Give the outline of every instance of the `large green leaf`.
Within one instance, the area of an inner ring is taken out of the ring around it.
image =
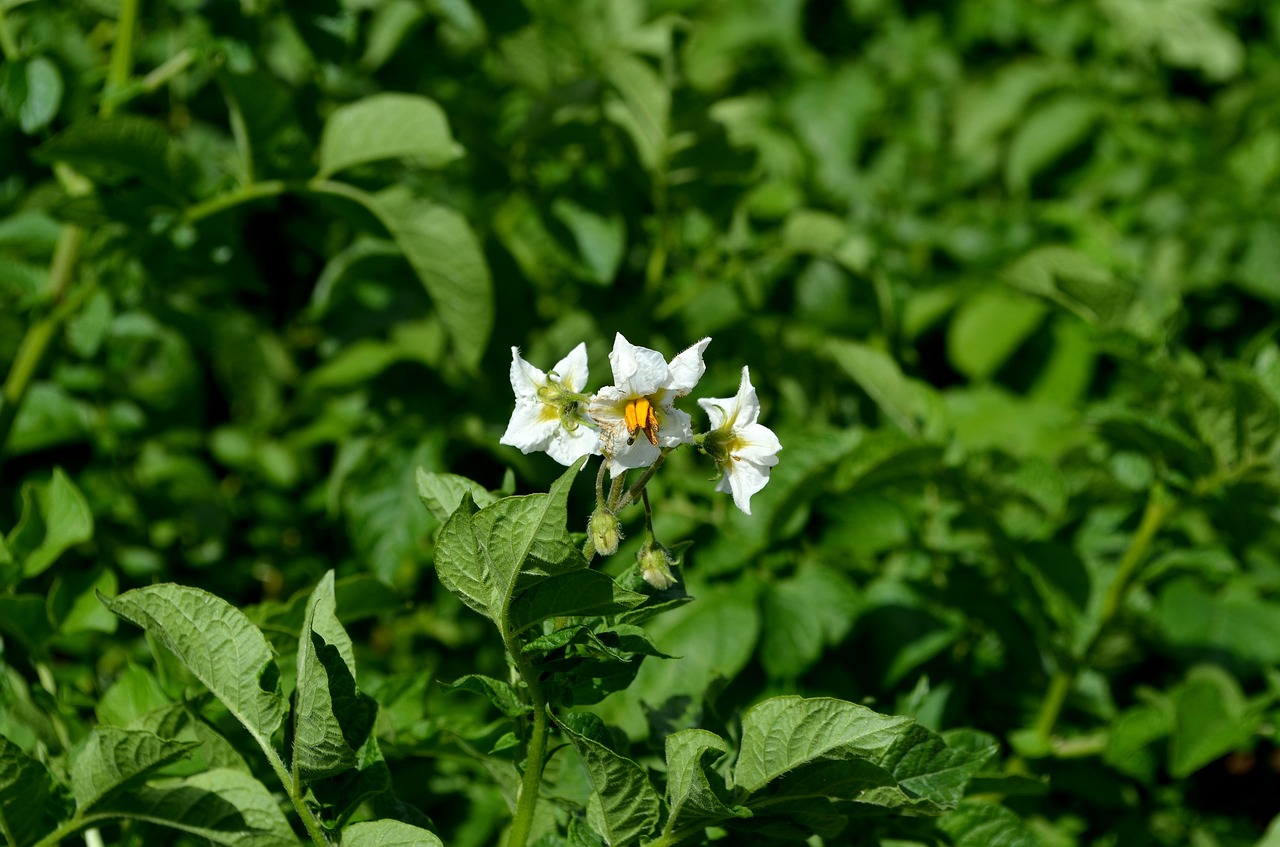
[[[878,762],[913,723],[909,718],[883,715],[859,705],[831,698],[806,699],[798,696],[773,697],[753,707],[744,715],[741,750],[732,775],[735,788],[749,794],[760,790],[777,778],[806,764],[820,760],[847,760],[860,759]]]
[[[374,95],[337,109],[327,120],[320,142],[320,176],[324,177],[359,164],[393,158],[411,159],[427,167],[441,167],[459,158],[463,151],[451,136],[447,118],[436,102],[421,96],[387,92]]]
[[[379,820],[352,824],[342,831],[342,847],[444,847],[439,838],[427,830],[394,820]]]
[[[1012,811],[994,803],[975,800],[968,800],[942,818],[938,827],[950,838],[949,843],[957,847],[1041,847],[1042,841]]]
[[[109,795],[127,786],[132,781],[187,755],[198,747],[198,743],[163,738],[150,731],[101,726],[93,730],[85,744],[75,756],[72,765],[72,787],[79,815],[83,815]]]
[[[615,752],[599,740],[604,726],[594,715],[570,713],[561,720],[561,727],[580,756],[595,788],[588,806],[588,817],[593,827],[614,847],[634,844],[651,832],[658,822],[661,811],[658,794],[643,769],[635,762]]]
[[[294,719],[294,763],[303,779],[308,780],[330,776],[356,766],[358,750],[369,738],[377,711],[377,704],[359,691],[355,681],[355,664],[352,642],[337,618],[333,571],[327,571],[312,593],[299,641],[297,657],[297,683]]]
[[[49,774],[43,765],[28,756],[15,744],[0,734],[0,831],[10,843],[19,847],[32,843],[47,832],[46,809],[50,786]]]
[[[106,603],[113,612],[142,627],[180,659],[193,675],[203,683],[249,731],[264,749],[270,748],[272,735],[280,728],[285,713],[285,702],[280,693],[280,674],[271,650],[263,635],[242,612],[215,596],[200,589],[170,584],[160,584],[132,590]]]
[[[7,539],[10,554],[22,564],[23,574],[29,578],[44,572],[69,548],[90,539],[93,534],[93,516],[82,494],[61,468],[56,468],[47,482],[27,482],[22,487],[23,510],[21,518]]]
[[[472,607],[488,617],[504,632],[508,632],[508,615],[519,577],[524,576],[521,587],[526,588],[543,578],[585,568],[586,562],[566,529],[568,495],[572,482],[582,465],[580,461],[568,469],[551,487],[549,493],[505,498],[477,512],[468,493],[440,533],[436,550],[436,570],[443,583]]]
[[[189,777],[146,785],[132,791],[121,793],[100,804],[96,811],[99,815],[136,819],[177,829],[206,839],[215,844],[230,847],[297,847],[298,842],[275,797],[256,779],[238,770],[212,769]]]
[[[493,324],[494,300],[492,280],[479,240],[465,218],[457,211],[399,188],[392,188],[367,198],[366,203],[391,233],[431,298],[459,359],[466,368],[475,368],[486,350]]]

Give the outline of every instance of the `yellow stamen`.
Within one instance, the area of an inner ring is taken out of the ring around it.
[[[634,443],[637,432],[642,431],[653,446],[657,446],[658,423],[655,410],[650,402],[645,398],[641,397],[629,401],[624,410],[625,423],[630,437],[628,443]]]

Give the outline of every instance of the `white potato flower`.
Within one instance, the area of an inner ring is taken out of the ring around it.
[[[703,450],[715,460],[722,475],[716,486],[717,491],[732,494],[736,506],[749,516],[751,496],[761,490],[768,482],[771,468],[778,463],[777,453],[783,448],[774,432],[757,422],[760,410],[757,394],[750,381],[748,367],[743,366],[739,390],[735,397],[702,399],[697,401],[710,417],[711,430],[699,438]]]
[[[690,392],[705,371],[702,355],[711,338],[704,338],[679,354],[668,363],[660,352],[632,345],[619,333],[609,357],[615,384],[601,389],[589,400],[588,414],[599,425],[602,447],[612,475],[617,476],[629,469],[650,466],[665,448],[693,442],[692,423],[688,414],[674,407],[674,401]]]
[[[600,441],[598,432],[583,415],[582,403],[588,398],[582,392],[588,377],[586,345],[580,343],[547,374],[521,358],[518,347],[512,347],[510,379],[516,400],[516,406],[500,443],[518,448],[525,454],[541,449],[563,465],[570,465],[582,456],[600,454]]]

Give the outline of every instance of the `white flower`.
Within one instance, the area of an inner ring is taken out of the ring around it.
[[[777,454],[782,448],[774,432],[757,422],[760,407],[756,392],[750,381],[748,368],[744,365],[738,392],[733,398],[701,399],[697,401],[710,417],[712,429],[700,438],[703,449],[716,461],[722,475],[716,487],[719,492],[732,493],[735,504],[746,514],[750,515],[750,498],[768,483],[771,468],[778,463]]]
[[[512,347],[511,383],[516,399],[516,406],[500,443],[519,448],[524,454],[543,449],[554,459],[564,465],[570,465],[582,456],[600,454],[599,433],[583,418],[581,402],[586,399],[582,392],[588,377],[586,346],[581,343],[554,366],[549,376],[520,357],[518,347]]]
[[[632,345],[619,333],[609,357],[615,384],[601,389],[589,402],[588,413],[599,426],[603,451],[609,462],[611,474],[617,476],[629,469],[651,465],[665,448],[694,442],[690,415],[673,407],[675,400],[688,394],[705,371],[702,355],[711,338],[704,338],[667,363],[660,352]]]

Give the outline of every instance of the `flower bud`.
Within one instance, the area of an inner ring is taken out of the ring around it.
[[[677,563],[671,551],[650,535],[636,556],[641,576],[649,584],[660,591],[671,587],[677,581],[671,567]]]
[[[611,512],[603,508],[598,508],[591,516],[588,527],[589,544],[602,556],[609,556],[617,551],[622,535],[617,517]]]

